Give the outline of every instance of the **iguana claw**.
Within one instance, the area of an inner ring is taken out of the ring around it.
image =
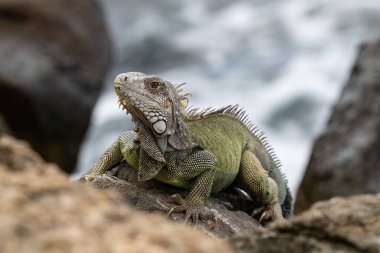
[[[174,203],[179,205],[183,205],[185,201],[179,194],[174,194],[172,195],[166,200],[170,203]]]
[[[211,227],[214,228],[217,224],[217,218],[215,214],[211,212],[207,213],[209,212],[204,211],[204,205],[202,204],[191,204],[185,200],[178,194],[173,194],[175,195],[171,195],[168,199],[169,202],[173,202],[179,205],[171,208],[170,209],[167,215],[167,217],[169,217],[174,213],[186,212],[185,215],[184,223],[186,223],[191,219],[194,224],[197,224],[199,219],[200,218],[204,220],[212,220],[213,223]]]
[[[180,205],[178,206],[172,207],[169,211],[166,217],[170,217],[172,213],[175,213],[186,212],[184,222],[187,223],[190,218],[192,219],[193,223],[197,223],[198,221],[199,215],[202,211],[202,205],[192,205],[187,202],[178,194],[173,194],[168,198],[168,202],[171,202]]]
[[[261,223],[270,219],[273,221],[281,220],[284,219],[282,214],[282,210],[280,204],[277,202],[272,202],[274,203],[257,208],[253,210],[252,215],[253,217],[261,213],[259,220],[260,224]]]

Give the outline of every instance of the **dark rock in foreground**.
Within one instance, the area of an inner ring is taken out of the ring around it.
[[[362,46],[358,59],[353,68],[350,79],[344,89],[340,99],[334,109],[325,132],[317,139],[303,180],[298,191],[295,211],[299,212],[311,206],[314,202],[336,196],[344,196],[367,193],[380,193],[380,187],[380,40],[379,42]]]
[[[115,190],[120,193],[125,201],[129,204],[134,206],[140,210],[147,211],[159,211],[164,214],[168,214],[169,208],[176,205],[168,200],[170,196],[177,193],[181,194],[185,198],[189,192],[160,183],[153,180],[148,182],[137,182],[137,174],[134,169],[125,164],[121,164],[112,170],[102,175],[96,177],[93,183],[97,188]],[[232,236],[245,235],[249,235],[263,228],[259,222],[246,213],[242,211],[232,204],[248,206],[248,201],[241,200],[242,203],[233,203],[240,197],[235,194],[226,192],[210,196],[205,204],[204,211],[208,213],[213,213],[218,220],[215,227],[212,220],[200,218],[197,228],[215,238],[227,238]],[[184,213],[176,213],[171,215],[173,219],[180,222],[184,222]]]
[[[45,159],[59,164],[65,171],[73,172],[80,145],[88,126],[91,113],[101,88],[104,75],[110,64],[110,44],[104,21],[99,7],[95,0],[69,1],[63,0],[1,0],[0,5],[0,118],[3,118],[14,136],[28,141]]]
[[[228,240],[237,253],[246,253],[250,252],[259,253],[302,253],[306,252],[311,253],[360,253],[364,252],[369,253],[380,253],[380,194],[375,195],[359,195],[346,198],[338,197],[313,205],[311,209],[290,220],[270,225],[268,229],[258,232],[252,236],[248,237],[240,237]]]
[[[148,214],[140,212],[125,204],[115,192],[100,191],[90,186],[77,183],[70,183],[68,178],[56,166],[46,163],[24,143],[8,137],[0,137],[0,146],[0,249],[0,253],[36,253],[53,252],[57,253],[86,252],[98,253],[111,252],[119,253],[132,252],[210,252],[226,253],[231,251],[224,242],[214,240],[195,230],[187,227],[182,224],[176,224],[157,214]]]

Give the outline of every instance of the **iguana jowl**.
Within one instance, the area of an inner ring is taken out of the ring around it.
[[[185,200],[178,199],[179,206],[173,208],[170,212],[186,212],[186,220],[191,217],[196,221],[201,213],[202,207],[211,192],[217,192],[233,185],[245,191],[256,202],[262,207],[257,210],[262,212],[260,220],[267,219],[277,220],[292,214],[292,199],[284,176],[280,171],[278,162],[262,136],[257,134],[257,129],[248,121],[244,111],[236,106],[229,106],[215,110],[186,110],[188,93],[182,94],[181,85],[175,85],[156,76],[147,75],[137,72],[118,74],[114,82],[114,86],[120,105],[130,113],[136,130],[122,133],[116,141],[81,179],[85,181],[91,181],[95,176],[103,173],[119,162],[125,160],[138,171],[138,180],[154,179],[180,188],[191,189]]]

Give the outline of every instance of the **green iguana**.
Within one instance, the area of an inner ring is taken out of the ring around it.
[[[217,192],[232,185],[245,191],[260,207],[254,210],[253,214],[261,214],[260,221],[282,219],[292,214],[292,200],[285,177],[280,171],[278,162],[262,134],[257,134],[259,130],[248,120],[244,111],[237,106],[229,106],[215,110],[210,109],[202,110],[195,109],[186,110],[189,93],[182,93],[182,84],[175,85],[156,76],[147,75],[137,72],[121,73],[115,79],[114,86],[120,105],[130,113],[136,129],[121,134],[114,144],[107,150],[88,172],[81,177],[81,181],[92,181],[96,176],[105,172],[123,160],[137,170],[138,180],[144,181],[153,178],[161,182],[181,188],[190,189],[189,193],[185,200],[176,195],[176,201],[179,205],[171,209],[169,213],[176,212],[186,212],[185,221],[191,217],[195,222],[202,213],[202,207],[211,192]]]

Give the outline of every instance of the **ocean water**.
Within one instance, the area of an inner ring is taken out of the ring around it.
[[[93,113],[91,127],[83,144],[77,168],[77,176],[88,169],[121,132],[131,128],[131,121],[118,107],[112,84],[117,73],[136,71],[158,75],[175,83],[187,82],[185,89],[193,94],[190,104],[196,107],[219,107],[230,104],[238,104],[245,109],[251,120],[265,132],[270,144],[275,150],[283,165],[282,169],[287,176],[291,190],[295,193],[308,161],[314,139],[322,132],[332,109],[349,74],[360,44],[380,37],[380,0],[317,0],[313,1],[299,0],[233,0],[190,1],[168,0],[149,1],[145,0],[101,0],[114,46],[115,63],[106,79],[104,90]]]

